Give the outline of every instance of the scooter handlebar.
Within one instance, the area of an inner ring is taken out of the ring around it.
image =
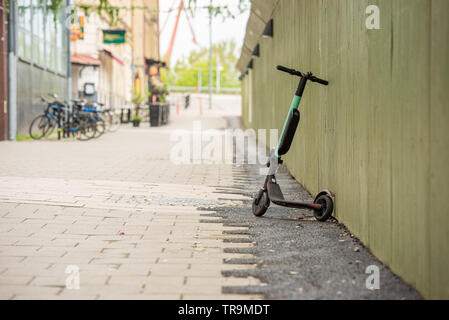
[[[310,80],[313,82],[316,82],[320,84],[328,86],[327,85],[330,83],[327,81],[313,76]]]
[[[294,75],[302,77],[304,75],[299,71],[295,71],[297,70],[292,69],[279,65],[277,66],[277,70],[288,73],[292,75]]]
[[[302,72],[292,69],[279,65],[275,68],[277,68],[277,70],[288,73],[292,75],[298,76],[301,77],[307,77],[310,81],[318,83],[326,86],[330,83],[327,80],[321,79],[311,75],[312,74],[303,74]]]

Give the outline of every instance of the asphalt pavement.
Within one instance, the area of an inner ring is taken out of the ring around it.
[[[251,276],[259,279],[261,284],[257,286],[223,287],[223,293],[240,293],[263,294],[266,299],[421,299],[419,293],[392,272],[384,265],[342,224],[333,218],[325,222],[317,222],[311,211],[281,207],[272,204],[263,217],[255,217],[251,210],[252,197],[263,184],[265,177],[259,174],[260,165],[240,165],[233,168],[233,184],[228,186],[218,186],[219,192],[228,194],[230,199],[242,195],[246,197],[239,206],[227,207],[202,207],[205,217],[221,217],[225,226],[247,227],[249,231],[241,231],[242,238],[229,239],[233,242],[252,242],[254,246],[250,248],[227,248],[226,252],[251,253],[254,257],[247,259],[227,259],[226,264],[251,264],[257,267],[253,269],[245,270],[224,271],[224,276],[245,277]],[[277,179],[287,199],[304,200],[313,200],[312,196],[292,177],[285,166],[280,166]],[[367,278],[372,285],[372,266],[377,266],[379,271],[379,289],[367,289]],[[228,118],[229,127],[241,127],[240,119]]]

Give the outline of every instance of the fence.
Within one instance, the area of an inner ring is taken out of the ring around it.
[[[449,298],[449,210],[447,204],[449,197],[449,89],[449,1],[445,0],[323,0],[319,1],[299,0],[280,0],[273,13],[274,33],[272,38],[260,39],[260,58],[254,58],[253,67],[243,79],[243,119],[249,128],[281,128],[298,80],[275,70],[275,65],[280,64],[306,71],[311,71],[331,82],[328,87],[312,84],[307,87],[300,108],[302,115],[300,125],[291,149],[285,160],[292,173],[312,194],[325,187],[336,192],[336,217],[364,242],[375,254],[395,272],[429,298]],[[373,3],[380,8],[380,30],[368,30],[366,26],[366,8]]]
[[[196,93],[194,92],[203,93],[208,93],[209,91],[208,87],[197,88],[196,87],[178,86],[171,86],[168,88],[169,92],[187,92]],[[241,88],[229,87],[222,87],[217,92],[216,88],[213,89],[213,93],[226,94],[240,94],[241,92]]]

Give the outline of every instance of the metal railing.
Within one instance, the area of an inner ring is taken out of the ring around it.
[[[198,91],[196,87],[182,86],[171,86],[167,89],[171,92],[181,92],[202,93],[208,93],[209,91],[208,87],[202,87]],[[218,92],[214,87],[213,93],[226,94],[240,94],[241,92],[241,88],[229,87],[231,88],[222,87]]]

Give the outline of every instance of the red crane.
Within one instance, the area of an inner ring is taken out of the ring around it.
[[[170,63],[170,61],[173,50],[174,45],[178,28],[180,17],[182,12],[184,8],[184,2],[185,1],[181,0],[179,6],[175,24],[174,29],[172,33],[171,38],[167,52],[165,55],[165,60],[168,66]],[[187,19],[193,38],[193,42],[198,45],[194,31],[193,27],[187,13],[186,14]]]
[[[192,39],[193,43],[196,43],[194,44],[199,45],[199,43],[197,41],[193,27],[191,21],[187,12],[186,13],[186,17],[192,34]]]
[[[168,66],[170,64],[170,60],[173,49],[176,36],[179,23],[180,16],[183,8],[184,7],[184,3],[183,0],[181,0],[180,3],[176,19],[175,25],[171,38],[168,50],[166,54],[165,59]]]

